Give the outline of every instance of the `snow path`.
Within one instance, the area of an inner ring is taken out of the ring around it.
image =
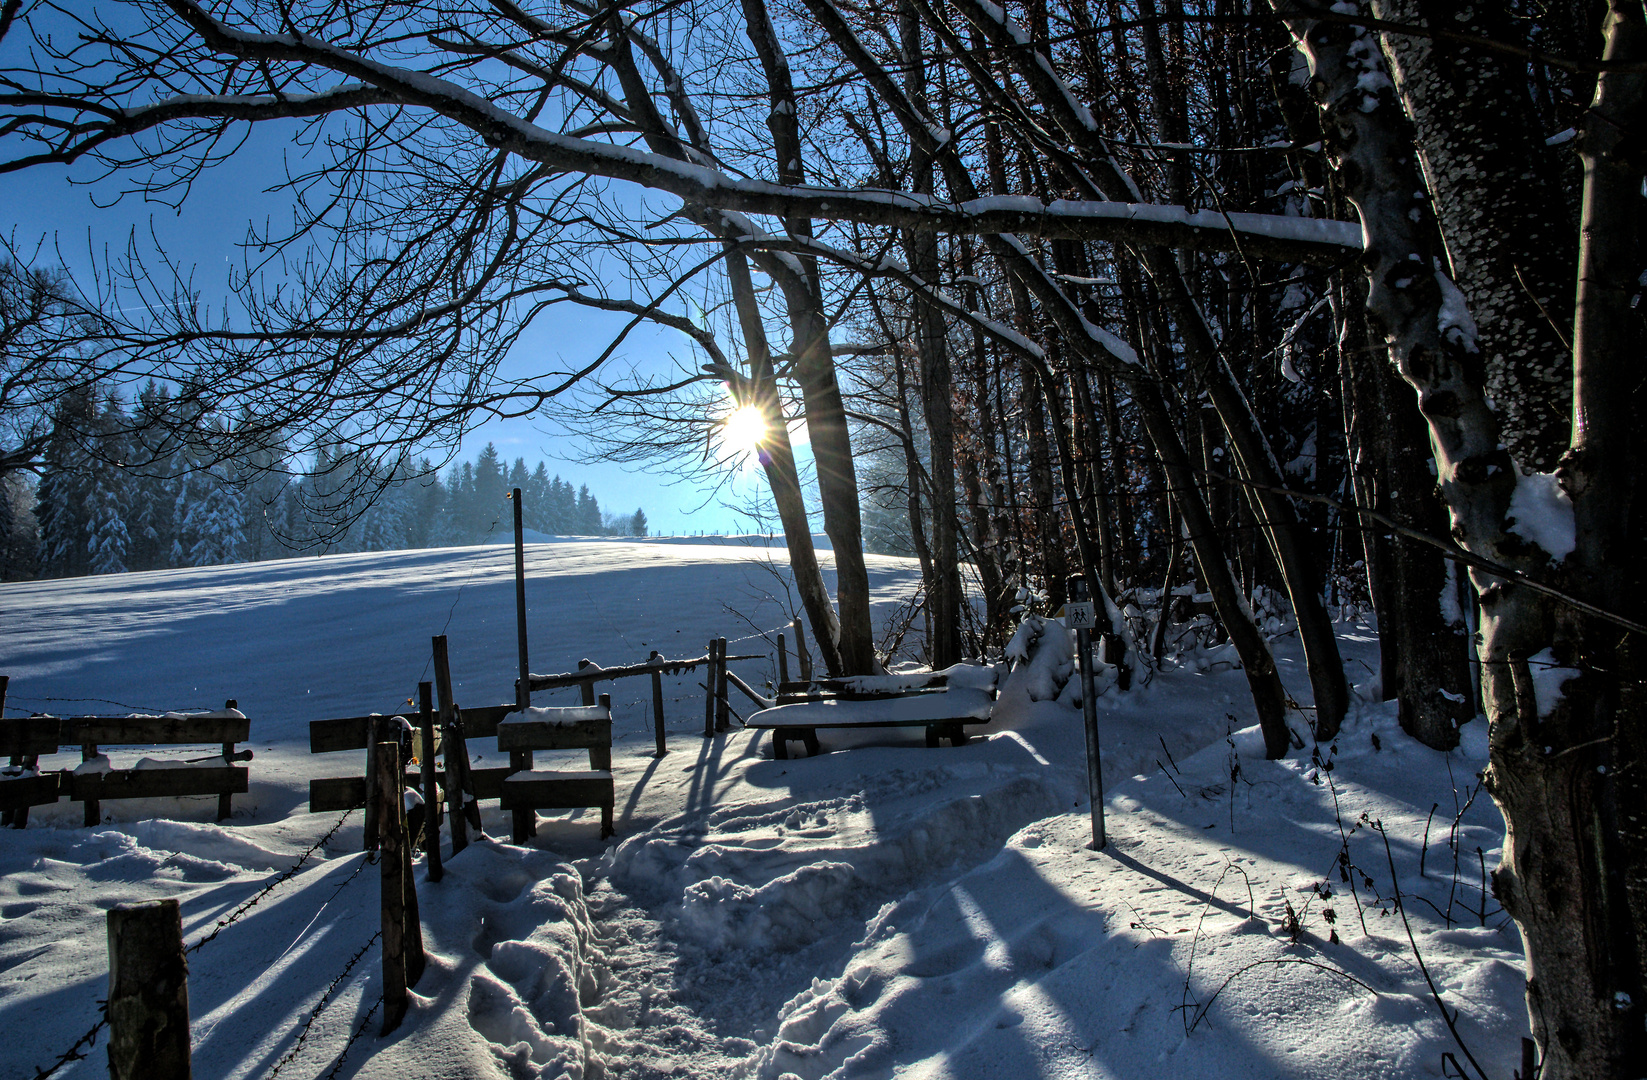
[[[1398,881],[1421,952],[1489,1075],[1509,1076],[1525,1026],[1517,935],[1482,890],[1478,866],[1495,864],[1503,827],[1484,795],[1471,802],[1486,749],[1477,724],[1454,755],[1437,755],[1405,739],[1387,706],[1360,702],[1336,745],[1267,763],[1227,648],[1192,656],[1141,690],[1099,697],[1111,849],[1088,852],[1082,734],[1075,709],[1048,698],[1067,663],[1055,649],[1024,670],[984,739],[929,751],[915,731],[823,734],[824,756],[772,761],[769,736],[742,730],[703,740],[701,692],[690,675],[667,681],[669,755],[653,758],[648,680],[613,683],[618,837],[602,844],[593,811],[546,816],[528,848],[481,841],[447,863],[447,879],[418,888],[430,965],[400,1031],[378,1039],[377,868],[362,857],[359,816],[190,958],[195,1075],[238,1077],[683,1077],[707,1080],[879,1080],[883,1078],[1424,1077],[1439,1075],[1453,1046],[1417,969],[1392,899]],[[305,812],[308,779],[357,771],[359,754],[308,755],[308,719],[398,708],[425,668],[430,633],[449,633],[459,701],[502,701],[515,674],[511,551],[493,548],[333,557],[261,565],[0,586],[0,671],[13,676],[8,714],[106,699],[162,709],[238,699],[253,723],[252,788],[224,827],[209,822],[215,799],[105,802],[105,824],[85,830],[77,803],[36,809],[27,831],[0,833],[0,1030],[0,1075],[31,1075],[91,1026],[106,985],[105,909],[117,902],[176,895],[192,943],[275,881],[339,819]],[[534,670],[697,653],[708,638],[787,624],[772,552],[725,547],[591,542],[533,545],[527,554]],[[888,611],[919,576],[906,560],[870,560],[878,610]],[[1374,635],[1345,625],[1342,644],[1352,670],[1377,661]],[[1295,641],[1281,637],[1277,657],[1292,692],[1309,700]],[[102,1075],[100,1044],[59,1076]],[[1374,819],[1387,825],[1396,871],[1391,877]],[[508,836],[506,816],[486,809],[487,833]],[[472,741],[477,766],[493,764],[495,745]],[[536,705],[573,704],[576,694],[537,696]],[[740,669],[752,683],[770,674],[752,660]]]

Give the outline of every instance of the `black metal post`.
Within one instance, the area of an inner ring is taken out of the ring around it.
[[[1102,849],[1106,843],[1099,734],[1097,726],[1091,651],[1091,628],[1097,623],[1090,585],[1084,575],[1073,575],[1068,580],[1068,594],[1070,601],[1066,608],[1070,625],[1076,627],[1088,772],[1091,820],[1094,850]]]
[[[519,679],[516,696],[518,708],[523,710],[530,706],[530,696],[525,585],[522,491],[519,487],[512,489],[515,554],[517,629],[519,664]]]

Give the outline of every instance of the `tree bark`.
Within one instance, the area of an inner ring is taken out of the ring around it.
[[[1546,147],[1528,88],[1525,65],[1492,52],[1412,34],[1385,32],[1380,36],[1398,96],[1415,129],[1418,150],[1450,271],[1480,328],[1479,345],[1486,392],[1498,411],[1501,436],[1516,463],[1532,471],[1551,472],[1567,444],[1572,385],[1571,354],[1563,336],[1573,309],[1574,236],[1566,215],[1552,151]],[[1504,5],[1473,0],[1371,0],[1372,14],[1381,19],[1420,26],[1434,24],[1495,40],[1514,40],[1512,16]],[[1497,178],[1489,197],[1483,197],[1484,178]]]
[[[746,259],[740,251],[729,245],[725,261],[747,354],[750,375],[740,403],[756,406],[765,420],[768,432],[758,453],[783,526],[794,581],[826,667],[832,674],[845,671],[838,648],[838,626],[815,551],[796,464],[764,328]]]
[[[1363,518],[1363,548],[1374,575],[1374,601],[1378,617],[1384,700],[1397,699],[1401,728],[1434,749],[1449,750],[1459,743],[1459,726],[1474,715],[1467,633],[1459,606],[1456,574],[1433,548],[1390,534],[1386,528]],[[1353,395],[1353,416],[1347,424],[1359,463],[1355,497],[1367,508],[1435,536],[1446,533],[1445,509],[1435,491],[1426,426],[1410,403],[1410,391],[1390,372],[1384,359],[1368,356],[1359,312],[1351,312],[1345,352],[1346,385]]]
[[[940,309],[917,296],[913,298],[923,411],[930,446],[932,575],[928,587],[928,609],[932,616],[931,662],[934,668],[947,668],[961,660],[960,608],[963,599],[960,576],[956,492],[953,381],[945,321]],[[925,64],[919,19],[907,1],[900,8],[899,26],[905,71],[905,91],[917,108],[927,110]],[[930,286],[937,287],[941,273],[936,234],[905,232],[905,244],[911,271]],[[918,143],[911,146],[910,169],[916,196],[930,196],[934,189],[934,162],[925,148]]]
[[[1456,540],[1471,552],[1540,578],[1561,574],[1575,591],[1611,590],[1596,599],[1621,608],[1639,600],[1639,580],[1630,591],[1609,589],[1630,519],[1635,463],[1630,447],[1607,444],[1638,423],[1639,391],[1619,366],[1641,347],[1630,335],[1634,280],[1640,271],[1641,158],[1620,151],[1640,119],[1647,76],[1610,70],[1599,77],[1584,136],[1587,161],[1575,342],[1574,445],[1560,476],[1574,510],[1574,553],[1546,551],[1511,530],[1510,499],[1520,482],[1488,401],[1472,328],[1447,300],[1446,281],[1433,271],[1430,219],[1412,157],[1412,138],[1365,31],[1316,21],[1296,0],[1274,0],[1310,63],[1313,90],[1323,109],[1326,151],[1363,219],[1369,312],[1406,380],[1418,390]],[[1520,928],[1526,948],[1530,1023],[1542,1050],[1542,1080],[1635,1076],[1647,1054],[1647,987],[1642,984],[1647,895],[1642,822],[1640,644],[1510,580],[1472,570],[1480,594],[1484,699],[1491,723],[1486,787],[1506,817],[1505,857],[1494,874],[1494,891]],[[1647,54],[1647,30],[1640,5],[1611,0],[1605,27],[1607,60],[1636,60]],[[1540,702],[1532,665],[1562,691]]]

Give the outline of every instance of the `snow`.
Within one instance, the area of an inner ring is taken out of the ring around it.
[[[195,1075],[214,1077],[517,1077],[860,1078],[1431,1077],[1455,1048],[1416,968],[1402,918],[1488,1075],[1510,1076],[1526,1029],[1519,941],[1476,869],[1499,858],[1503,825],[1473,780],[1487,755],[1482,724],[1465,724],[1461,749],[1441,756],[1401,734],[1391,704],[1358,701],[1337,742],[1266,762],[1239,672],[1222,663],[1168,667],[1131,692],[1099,694],[1109,848],[1090,851],[1081,716],[1066,701],[1072,635],[1055,620],[1029,616],[991,721],[968,746],[926,749],[920,728],[823,733],[824,755],[773,761],[768,734],[740,728],[706,741],[696,676],[665,677],[669,754],[653,758],[650,678],[612,682],[617,837],[598,839],[598,809],[544,814],[533,842],[516,848],[496,801],[482,803],[488,838],[447,859],[441,883],[415,872],[429,966],[399,1031],[379,1039],[378,871],[361,852],[360,815],[307,814],[307,780],[359,771],[364,754],[308,755],[307,720],[401,709],[427,674],[430,634],[448,634],[457,700],[482,705],[510,698],[515,672],[512,550],[492,547],[335,556],[0,586],[9,632],[0,633],[0,671],[12,676],[8,713],[83,711],[90,698],[125,699],[142,713],[237,698],[252,725],[251,789],[219,826],[213,798],[105,801],[103,824],[84,829],[78,803],[38,808],[0,843],[0,1026],[29,1036],[0,1045],[0,1073],[31,1075],[91,1027],[106,989],[105,909],[116,902],[177,897],[188,942]],[[768,652],[758,633],[785,629],[782,548],[602,541],[534,544],[527,547],[529,631],[535,668],[568,671],[585,655],[608,666],[699,653],[708,637],[749,631],[733,652]],[[912,561],[869,557],[876,610],[888,616],[919,580]],[[1378,659],[1375,633],[1346,623],[1340,641],[1351,668]],[[1311,700],[1295,638],[1274,642],[1290,693]],[[57,1075],[102,1076],[102,1045]],[[576,768],[583,751],[539,755],[540,769]],[[477,769],[497,763],[495,742],[470,741]],[[575,690],[536,695],[539,705],[575,704]],[[947,695],[984,692],[955,670]],[[736,669],[757,684],[771,665],[749,660]],[[44,768],[76,767],[78,752],[43,758]],[[1390,834],[1392,870],[1373,820]]]
[[[1435,278],[1441,292],[1442,301],[1438,315],[1438,329],[1443,339],[1463,348],[1465,352],[1472,354],[1478,352],[1478,328],[1469,311],[1466,298],[1448,276],[1438,268],[1435,272]]]
[[[964,718],[988,720],[994,702],[988,693],[977,689],[955,688],[938,692],[919,693],[883,700],[825,700],[781,705],[757,712],[747,719],[750,725],[763,727],[862,724],[914,724]]]
[[[1553,561],[1559,562],[1574,550],[1576,545],[1575,524],[1571,499],[1561,487],[1555,473],[1520,473],[1506,513],[1507,518],[1513,520],[1508,527],[1509,531],[1531,542],[1547,553]]]
[[[1580,676],[1582,671],[1561,665],[1552,650],[1547,648],[1527,658],[1528,668],[1533,681],[1535,698],[1539,716],[1542,720],[1551,716],[1565,696],[1563,688],[1567,682]]]
[[[573,723],[608,719],[608,710],[597,705],[592,706],[558,707],[532,707],[520,712],[510,714],[500,723],[507,724],[532,723]]]

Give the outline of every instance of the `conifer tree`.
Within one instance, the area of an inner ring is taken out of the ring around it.
[[[38,525],[40,575],[47,577],[77,576],[88,572],[89,558],[85,542],[87,521],[85,509],[89,502],[91,470],[86,442],[95,421],[95,397],[90,389],[75,391],[60,400],[53,416],[53,432],[44,455],[35,513]]]
[[[551,524],[551,481],[545,465],[541,460],[523,487],[524,506],[523,511],[526,527],[541,533],[552,534],[554,530]]]
[[[603,521],[597,500],[589,492],[587,485],[581,485],[578,491],[576,503],[576,530],[579,535],[599,535],[604,532]]]
[[[172,408],[169,389],[150,379],[139,393],[133,420],[134,463],[130,507],[127,523],[129,536],[128,565],[132,570],[150,570],[167,567],[175,535],[180,463],[177,442],[166,426]]]
[[[197,566],[223,565],[239,561],[244,534],[244,517],[242,495],[232,474],[232,465],[218,463],[190,473],[186,488],[191,496],[186,503],[181,525],[178,545],[180,565]]]
[[[38,538],[33,510],[34,492],[24,472],[17,470],[0,474],[0,581],[26,580],[33,577],[36,571]]]
[[[473,468],[473,501],[471,508],[474,538],[477,542],[494,530],[494,526],[512,512],[504,505],[505,476],[497,449],[489,442],[479,454]]]
[[[117,395],[111,393],[106,397],[103,410],[97,415],[87,456],[87,499],[82,511],[85,518],[85,542],[88,571],[94,575],[127,572],[130,541],[127,519],[131,511],[132,479],[127,470],[130,462],[131,438],[127,414]]]

